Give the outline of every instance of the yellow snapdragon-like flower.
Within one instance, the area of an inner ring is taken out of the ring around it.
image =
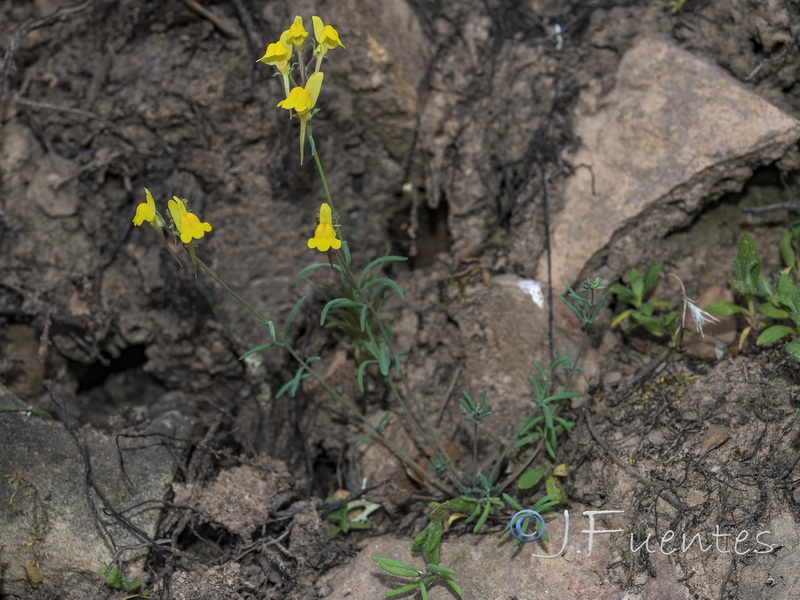
[[[159,228],[163,227],[163,223],[157,212],[154,200],[151,194],[147,188],[144,188],[146,195],[146,201],[137,206],[135,215],[133,219],[133,224],[136,226],[141,226],[145,221],[150,223],[154,227]]]
[[[314,237],[308,240],[308,247],[312,249],[315,248],[322,252],[327,252],[330,248],[339,249],[342,243],[336,236],[336,232],[333,226],[331,208],[327,203],[323,203],[320,208],[319,215],[319,223],[316,228]]]
[[[289,110],[294,110],[300,119],[300,143],[301,165],[303,162],[304,146],[306,134],[307,121],[313,116],[313,109],[319,96],[324,75],[321,71],[309,77],[305,87],[297,86],[290,91],[287,98],[276,105]]]
[[[304,27],[302,17],[300,16],[296,16],[293,23],[288,30],[288,37],[297,50],[301,51],[305,40],[308,34]]]
[[[283,32],[280,39],[276,42],[268,45],[264,56],[257,60],[257,62],[262,62],[268,65],[276,67],[281,74],[286,78],[288,78],[293,45],[290,35],[290,29]]]
[[[192,239],[200,239],[204,236],[205,232],[209,232],[213,229],[210,224],[206,222],[201,222],[199,218],[194,214],[188,211],[183,201],[176,196],[168,202],[168,208],[180,236],[181,241],[186,244],[190,243]]]
[[[279,67],[285,65],[289,60],[291,55],[289,49],[287,49],[283,42],[279,40],[279,41],[268,45],[264,56],[256,62],[263,62],[268,65]]]
[[[316,60],[315,73],[320,70],[323,58],[328,51],[336,47],[340,46],[345,49],[346,48],[340,39],[337,30],[329,25],[324,25],[323,21],[317,16],[312,16],[312,20],[314,32],[317,43],[314,53]]]
[[[339,46],[345,49],[347,49],[341,41],[338,33],[336,29],[329,25],[324,25],[321,19],[317,16],[313,16],[312,19],[315,35],[318,45],[323,47],[325,51],[332,49]]]

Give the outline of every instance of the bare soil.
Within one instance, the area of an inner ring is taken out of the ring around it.
[[[406,291],[406,301],[388,306],[414,387],[434,418],[452,393],[440,427],[468,467],[471,443],[454,401],[464,388],[463,361],[472,341],[469,312],[491,294],[491,278],[505,273],[531,278],[545,249],[547,214],[559,211],[559,191],[574,169],[561,158],[582,143],[572,134],[571,121],[581,90],[611,91],[620,56],[642,35],[658,34],[721,68],[788,114],[800,118],[800,6],[796,1],[688,1],[677,14],[660,1],[463,1],[203,2],[210,15],[191,10],[189,1],[88,0],[78,3],[0,0],[2,163],[0,195],[0,380],[29,407],[54,411],[48,380],[80,424],[112,435],[141,431],[159,415],[176,408],[196,422],[191,445],[176,475],[156,537],[172,543],[150,551],[143,578],[157,598],[318,598],[327,593],[318,576],[347,561],[376,533],[412,537],[425,524],[429,494],[383,453],[354,447],[364,431],[320,388],[304,384],[295,399],[274,394],[295,372],[291,359],[277,351],[261,353],[256,363],[237,360],[244,351],[266,341],[266,332],[209,277],[178,266],[150,231],[130,225],[145,186],[162,202],[178,194],[215,227],[197,253],[246,299],[281,323],[302,292],[293,286],[296,271],[317,259],[306,246],[322,196],[312,161],[298,165],[297,124],[276,107],[282,85],[257,59],[295,16],[317,14],[337,26],[347,49],[332,57],[313,130],[358,265],[391,251],[412,259],[388,270]],[[596,507],[623,497],[641,531],[663,529],[656,499],[675,498],[666,521],[754,529],[787,511],[800,523],[797,494],[799,366],[777,347],[746,346],[715,359],[675,353],[643,373],[664,349],[656,339],[608,329],[614,306],[604,312],[590,340],[582,398],[565,413],[578,424],[559,450],[571,473],[563,483],[568,498]],[[781,268],[776,243],[785,228],[785,211],[743,216],[740,207],[797,198],[797,175],[776,164],[759,172],[745,189],[716,203],[686,229],[652,241],[646,250],[683,275],[690,297],[731,278],[730,260],[743,231],[758,241],[769,273]],[[292,327],[297,346],[306,356],[318,356],[331,384],[377,419],[390,401],[376,379],[362,396],[355,387],[355,362],[317,323],[321,298],[311,297]],[[338,489],[357,491],[366,475],[370,486],[392,476],[393,480],[366,496],[384,507],[370,519],[371,529],[328,540],[325,501]],[[722,571],[705,555],[684,566],[688,597],[758,598],[762,596],[736,565]],[[606,576],[634,594],[643,586],[655,567],[641,554],[621,557]],[[507,429],[490,424],[482,461],[493,458]],[[676,284],[664,281],[659,292],[677,303]],[[498,312],[497,323],[519,330],[513,314]],[[633,465],[642,477],[619,482]],[[52,597],[69,597],[69,590],[50,590]],[[106,589],[93,596],[122,598]]]

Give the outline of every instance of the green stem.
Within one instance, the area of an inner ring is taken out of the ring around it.
[[[496,492],[498,495],[504,490],[524,472],[541,451],[544,441],[543,437],[534,452],[508,477],[501,483]],[[571,384],[574,375],[580,362],[585,341],[588,335],[588,324],[582,328],[582,335],[576,356],[573,361],[566,380],[561,390],[567,390]],[[520,433],[519,432],[511,438],[496,461],[491,472],[490,482],[494,482],[499,474],[499,469],[503,461],[506,457],[519,438]],[[553,416],[557,415],[563,402],[559,401],[558,405],[553,412]],[[553,382],[551,378],[546,389],[549,391]]]
[[[378,429],[370,423],[360,410],[349,400],[340,394],[328,384],[326,380],[316,371],[280,336],[280,340],[290,355],[335,399],[343,405],[350,411],[376,436],[397,456],[443,493],[454,496],[456,492],[444,483],[430,476],[421,466],[389,439]]]
[[[335,399],[356,415],[358,419],[394,453],[402,460],[442,492],[449,495],[455,495],[455,491],[444,483],[432,477],[415,461],[386,437],[383,433],[373,426],[352,402],[334,390],[294,349],[280,333],[276,342],[286,349],[289,354]],[[269,321],[269,314],[266,320],[248,303],[222,280],[217,274],[198,258],[197,262],[209,275],[243,306],[256,317],[258,321],[266,325]]]
[[[315,161],[323,186],[327,202],[334,212],[334,207],[332,199],[325,175],[322,167],[312,134],[311,122],[309,121],[307,125],[307,135],[310,145],[312,154],[314,157]]]
[[[473,424],[473,446],[472,450],[473,465],[473,479],[477,478],[478,474],[477,461],[477,451],[478,429],[478,423],[475,421]],[[476,417],[473,413],[473,419]]]
[[[197,263],[220,285],[235,299],[254,316],[261,323],[265,325],[269,325],[270,318],[268,312],[265,320],[255,309],[236,292],[231,288],[209,267],[197,257],[196,258]]]

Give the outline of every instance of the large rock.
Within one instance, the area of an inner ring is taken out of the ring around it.
[[[661,588],[671,595],[653,596],[629,594],[608,580],[607,567],[624,554],[627,536],[622,532],[614,534],[594,534],[590,555],[589,550],[589,535],[581,532],[589,528],[589,521],[577,510],[570,510],[570,526],[563,554],[555,558],[541,558],[558,554],[564,541],[564,512],[546,518],[551,543],[543,546],[537,542],[513,547],[508,536],[498,539],[495,535],[447,534],[442,544],[441,565],[456,570],[454,578],[463,590],[462,600],[550,598],[560,600],[591,598],[597,600],[634,600],[645,596],[681,600],[689,597],[675,582],[681,576],[678,568],[655,554],[656,575],[648,587],[652,590]],[[383,536],[372,540],[354,561],[329,576],[327,582],[321,584],[320,593],[328,600],[383,598],[388,590],[402,586],[404,579],[386,574],[371,558],[376,557],[393,558],[423,569],[421,555],[410,553],[411,540]],[[457,596],[442,581],[428,589],[430,600],[451,600]],[[619,528],[619,514],[608,517],[596,517],[594,530]]]
[[[163,414],[138,436],[114,438],[87,428],[75,430],[76,440],[61,423],[39,416],[16,412],[0,412],[0,490],[0,597],[87,597],[98,587],[98,570],[111,562],[118,550],[123,572],[130,580],[140,573],[147,550],[144,539],[122,524],[110,511],[121,513],[137,531],[152,539],[161,513],[163,497],[172,481],[176,467],[175,456],[181,452],[191,431],[191,421],[175,410]],[[20,406],[19,401],[0,384],[0,406]]]
[[[552,223],[552,249],[553,289],[558,290],[588,273],[614,279],[630,267],[631,255],[638,261],[650,262],[658,258],[648,255],[648,241],[690,223],[693,214],[724,193],[738,191],[756,168],[777,161],[800,137],[800,123],[747,89],[721,69],[659,38],[644,38],[632,47],[620,62],[615,90],[576,120],[575,131],[582,141],[582,148],[569,160],[576,172],[566,185],[563,208]],[[538,264],[539,279],[546,276],[545,258]]]

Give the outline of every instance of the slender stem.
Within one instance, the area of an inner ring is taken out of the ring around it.
[[[231,288],[211,269],[203,261],[196,257],[197,263],[220,285],[235,299],[252,314],[255,316],[258,321],[267,326],[270,320],[270,317],[268,312],[265,320],[255,309],[236,292]]]
[[[541,451],[544,441],[543,437],[533,453],[508,477],[500,485],[496,493],[499,494],[518,477],[521,475]],[[582,357],[583,347],[587,338],[589,325],[587,322],[582,329],[582,335],[576,355],[573,361],[562,390],[568,389]],[[492,469],[491,474],[490,482],[493,482],[499,474],[499,468],[509,452],[516,443],[520,435],[520,430],[516,435],[511,438],[504,448],[500,456],[496,461]],[[561,407],[562,403],[560,401],[553,411],[553,416],[557,415]],[[549,392],[553,383],[552,378],[547,383],[547,391]]]
[[[473,424],[473,446],[472,450],[473,465],[473,478],[477,478],[477,452],[478,430],[478,423],[474,419]],[[473,413],[473,419],[476,417]]]
[[[445,494],[452,495],[456,494],[455,490],[451,488],[444,483],[434,478],[406,453],[390,440],[378,429],[370,423],[359,409],[349,400],[340,394],[328,384],[326,380],[316,371],[287,343],[282,339],[287,351],[331,396],[342,404],[356,416],[375,435],[394,453],[435,487]]]
[[[342,404],[349,410],[396,455],[435,487],[445,494],[455,495],[455,491],[444,483],[434,478],[406,453],[389,440],[383,433],[373,426],[352,402],[334,390],[294,349],[280,333],[277,342],[326,390],[331,396]],[[262,323],[269,324],[269,314],[266,320],[248,303],[222,280],[215,272],[197,257],[197,262],[209,275]]]
[[[298,63],[301,79],[301,86],[305,88],[306,80],[307,80],[306,73],[306,68],[304,60],[303,54],[299,49],[297,53],[298,57]]]
[[[544,439],[541,438],[534,452],[525,460],[521,466],[500,484],[495,493],[499,495],[514,481],[525,471],[532,462],[540,453],[544,443]],[[554,414],[557,414],[558,410],[557,408]]]
[[[312,134],[311,122],[309,121],[307,125],[307,135],[310,145],[312,154],[314,157],[315,161],[323,186],[326,198],[326,200],[330,206],[332,211],[335,209],[327,182],[319,157]]]

